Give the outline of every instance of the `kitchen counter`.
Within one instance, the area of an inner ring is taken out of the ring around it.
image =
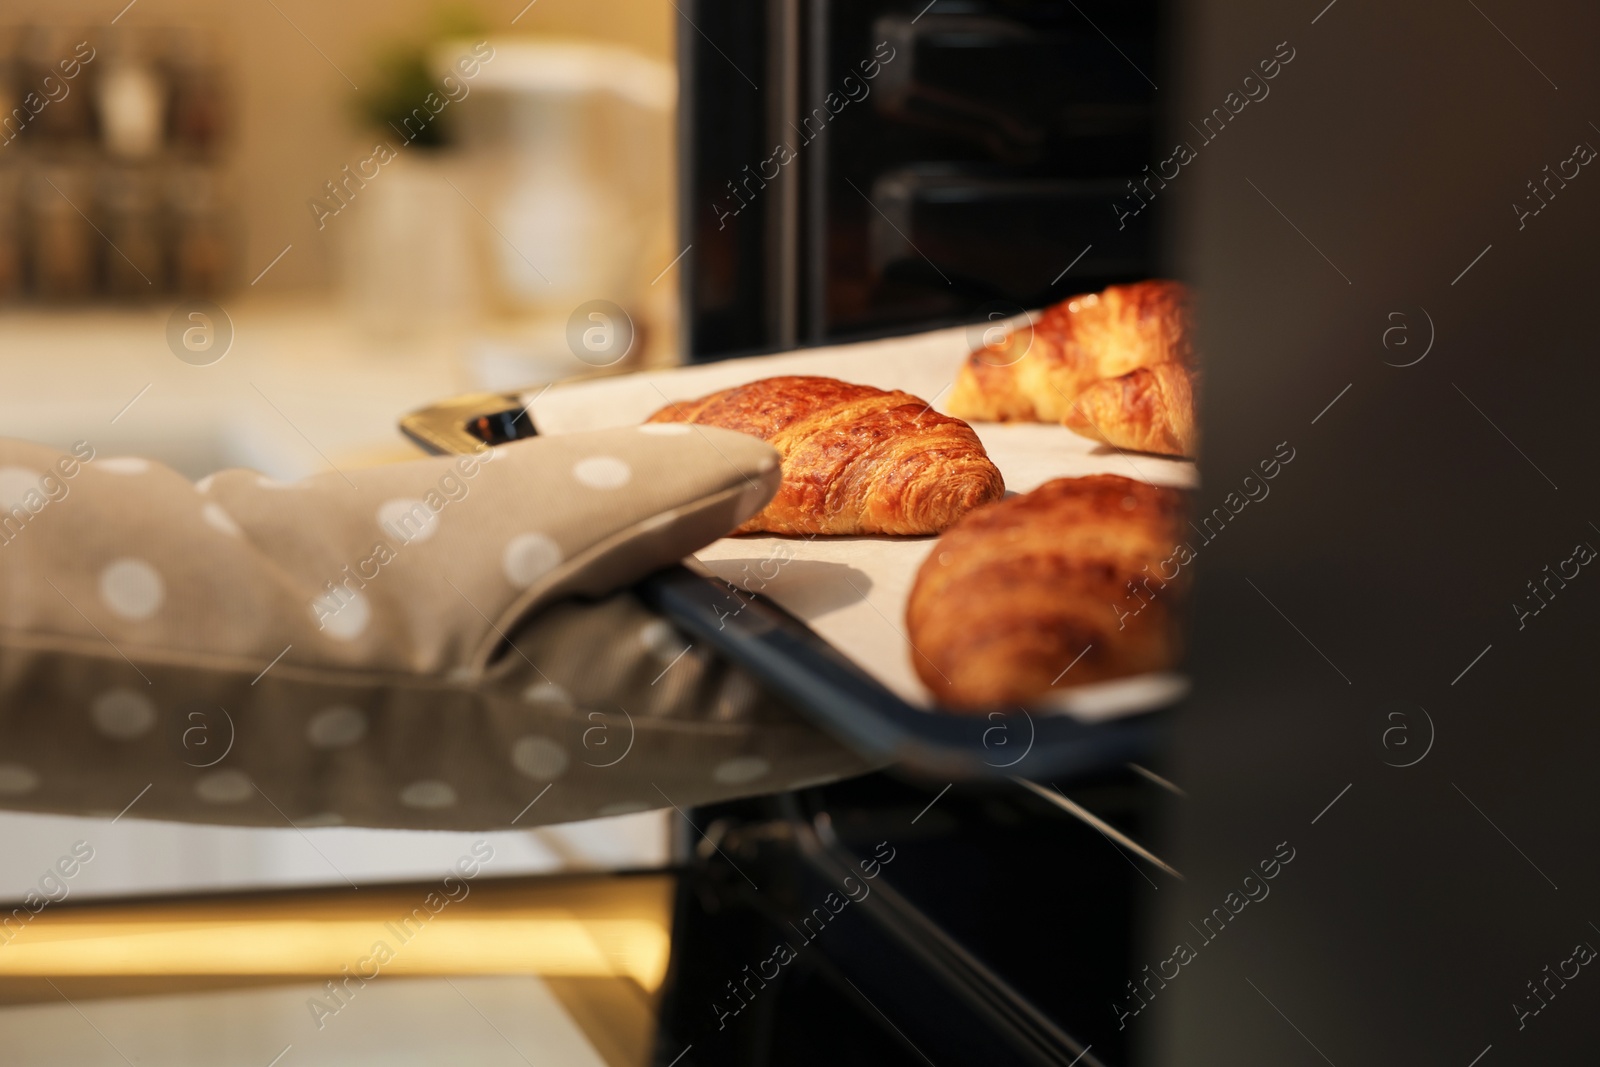
[[[193,478],[227,466],[246,466],[285,480],[340,466],[361,466],[414,454],[394,429],[398,416],[415,407],[474,387],[463,357],[467,332],[413,333],[382,337],[360,327],[339,305],[327,302],[244,299],[223,301],[234,335],[224,358],[200,367],[177,358],[167,341],[170,304],[131,308],[8,309],[0,313],[0,435],[30,439],[64,448],[79,440],[88,441],[101,456],[136,454],[167,463]]]

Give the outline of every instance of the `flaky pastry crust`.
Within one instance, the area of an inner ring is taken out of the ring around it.
[[[1056,479],[1033,491],[976,511],[944,534],[918,572],[905,615],[916,672],[941,705],[957,709],[1012,707],[1045,697],[1055,689],[1173,667],[1179,658],[1180,612],[1188,574],[1171,562],[1185,505],[1185,492],[1111,475]]]
[[[965,363],[951,392],[948,408],[953,415],[975,421],[1026,421],[1063,422],[1080,393],[1095,383],[1156,363],[1169,362],[1192,367],[1192,298],[1188,287],[1176,281],[1149,280],[1076,296],[1046,309],[1031,327],[1018,327],[993,346],[974,350]]]
[[[972,510],[1004,495],[1004,482],[970,425],[932,410],[928,403],[904,391],[890,392],[824,377],[786,376],[765,379],[693,400],[669,404],[651,416],[648,422],[684,422],[718,426],[762,438],[780,452],[783,484],[771,503],[734,533],[927,535],[941,532]]]

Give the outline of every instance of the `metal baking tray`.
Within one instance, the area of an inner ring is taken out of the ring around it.
[[[646,603],[687,634],[739,666],[818,725],[868,759],[891,762],[904,772],[939,780],[1009,777],[1036,782],[1058,781],[1153,757],[1164,720],[1162,708],[1180,698],[1184,685],[1174,675],[1149,708],[1104,721],[1084,723],[1053,707],[973,713],[918,707],[893,692],[771,599],[739,590],[678,565],[644,579],[633,590]],[[408,414],[399,421],[402,434],[433,454],[459,454],[538,435],[520,393],[479,393],[457,397]]]

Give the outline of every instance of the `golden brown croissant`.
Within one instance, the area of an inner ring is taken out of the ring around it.
[[[1185,546],[1174,548],[1185,504],[1185,492],[1110,475],[1054,480],[1031,492],[974,512],[944,534],[918,572],[905,616],[916,672],[941,704],[960,709],[1015,705],[1044,697],[1053,689],[1173,667],[1178,659],[1180,607],[1188,576],[1183,567],[1192,556]]]
[[[1186,366],[1193,364],[1191,333],[1192,300],[1187,286],[1174,281],[1150,280],[1128,285],[1111,286],[1100,293],[1080,295],[1046,309],[1032,327],[1015,329],[997,344],[974,351],[963,366],[951,394],[947,409],[958,417],[979,421],[1061,421],[1080,392],[1095,382],[1159,362],[1173,361]]]
[[[1005,493],[1002,476],[967,423],[933,411],[926,402],[902,391],[889,392],[824,377],[783,376],[728,389],[697,400],[670,404],[650,417],[649,422],[687,422],[718,426],[763,438],[781,454],[783,484],[774,500],[734,533],[924,535],[940,532],[976,507],[999,499]]]
[[[1197,435],[1193,394],[1194,373],[1177,362],[1162,362],[1092,384],[1076,397],[1064,420],[1066,426],[1078,433],[1122,449],[1178,456],[1196,456]]]

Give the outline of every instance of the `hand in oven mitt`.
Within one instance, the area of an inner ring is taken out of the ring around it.
[[[244,470],[224,471],[197,484],[146,460],[98,456],[88,443],[67,452],[0,439],[0,806],[39,811],[114,815],[138,798],[134,817],[267,826],[352,825],[463,829],[559,822],[763,792],[862,771],[865,766],[619,589],[729,532],[765,506],[780,485],[777,455],[759,440],[714,428],[651,426],[534,439],[480,452],[278,483]]]

